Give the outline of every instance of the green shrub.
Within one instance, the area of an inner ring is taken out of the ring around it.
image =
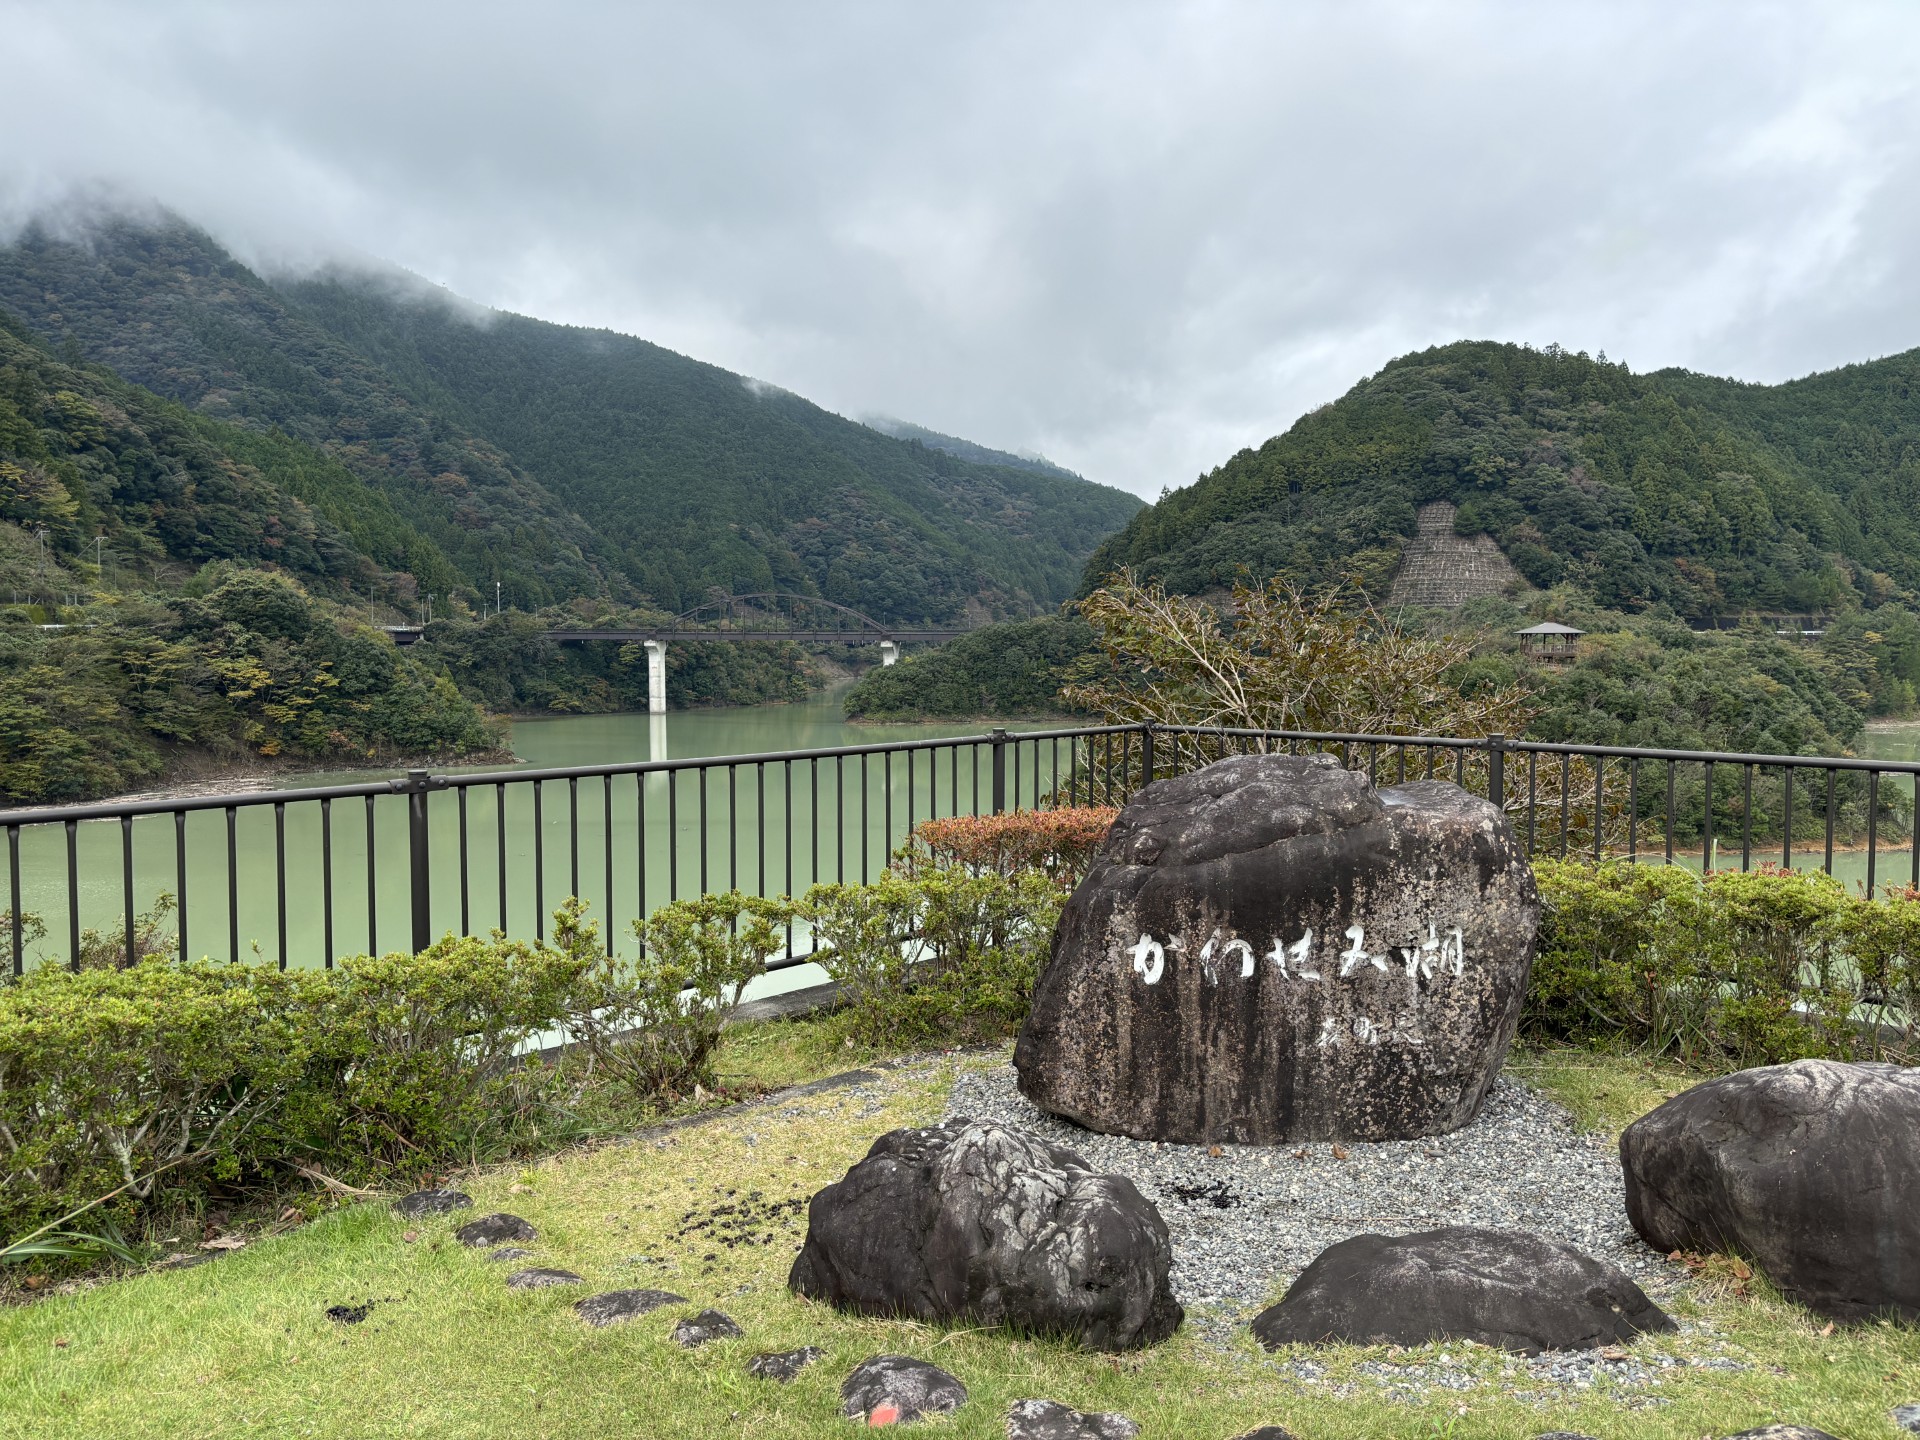
[[[272,1121],[291,1095],[313,1080],[320,1032],[322,977],[252,967],[154,962],[123,969],[38,970],[0,989],[0,1222],[11,1229],[76,1207],[119,1188],[123,1210],[154,1197],[164,1166],[169,1190],[211,1175],[234,1176],[251,1163],[261,1126]]]
[[[839,983],[856,1032],[872,1041],[958,1041],[1006,1033],[1024,1017],[1067,892],[1041,871],[970,874],[960,869],[921,869],[910,875],[891,870],[869,886],[821,885],[809,891],[798,911],[811,924],[823,968]]]
[[[578,991],[592,958],[573,948],[447,937],[420,954],[354,958],[327,972],[148,958],[128,967],[42,968],[0,988],[0,1236],[120,1190],[114,1207],[123,1212],[162,1198],[185,1204],[215,1185],[256,1185],[301,1164],[345,1177],[378,1179],[497,1149],[544,1080],[543,1069],[514,1062],[531,1037],[559,1027],[578,1006]]]
[[[303,1097],[306,1113],[288,1116],[287,1133],[349,1171],[374,1174],[426,1158],[465,1154],[508,1129],[511,1117],[525,1109],[541,1076],[537,1068],[515,1063],[526,1042],[561,1025],[577,1008],[577,994],[595,959],[590,934],[559,924],[578,912],[561,912],[554,946],[447,936],[416,956],[401,953],[345,959],[323,990],[326,1005],[316,1025],[329,1082]]]
[[[784,948],[784,929],[792,914],[788,905],[734,891],[671,903],[633,927],[642,949],[637,959],[597,955],[597,929],[582,920],[577,910],[564,911],[556,918],[556,942],[571,952],[595,956],[576,995],[567,1026],[598,1068],[642,1098],[673,1097],[698,1085],[714,1085],[713,1060],[723,1027],[746,984],[765,970],[767,958]]]
[[[1705,877],[1673,866],[1538,860],[1533,864],[1546,910],[1523,1025],[1536,1036],[1581,1042],[1621,1043],[1707,1062],[1744,1066],[1815,1056],[1913,1055],[1920,990],[1920,897],[1905,893],[1873,900],[1851,895],[1842,883],[1818,871],[1721,871]]]

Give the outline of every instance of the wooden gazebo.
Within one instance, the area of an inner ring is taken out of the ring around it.
[[[1551,621],[1514,632],[1520,639],[1523,651],[1528,657],[1550,663],[1569,663],[1576,657],[1577,638],[1586,632],[1563,624]]]

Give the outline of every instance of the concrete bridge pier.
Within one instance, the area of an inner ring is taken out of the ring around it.
[[[667,711],[666,696],[666,641],[649,639],[642,642],[648,656],[648,709],[650,714],[663,714]]]
[[[889,667],[895,665],[899,658],[899,645],[894,640],[886,639],[880,642],[881,659],[883,667]]]

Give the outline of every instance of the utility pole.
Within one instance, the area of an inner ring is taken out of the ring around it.
[[[501,582],[496,579],[496,618],[501,612]]]
[[[102,548],[105,538],[104,529],[97,534],[95,539],[96,553],[96,569],[98,582],[104,585],[104,571],[102,557]]]
[[[432,617],[431,610],[433,595],[430,591],[426,597],[426,608],[425,617],[426,623],[430,625]]]

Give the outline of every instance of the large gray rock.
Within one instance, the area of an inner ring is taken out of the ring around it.
[[[1630,1124],[1620,1141],[1628,1215],[1637,1232],[1659,1250],[1730,1251],[1752,1260],[1787,1297],[1834,1319],[1851,1322],[1888,1314],[1920,1322],[1920,1071],[1884,1064],[1807,1060],[1747,1070],[1702,1083]]]
[[[906,1316],[927,1321],[961,1320],[1072,1336],[1089,1349],[1120,1350],[1152,1344],[1172,1334],[1185,1315],[1169,1288],[1171,1249],[1167,1227],[1155,1207],[1123,1176],[1097,1174],[1075,1153],[998,1125],[956,1119],[932,1128],[889,1131],[842,1180],[818,1192],[810,1201],[808,1234],[788,1280],[795,1292],[859,1313]]]
[[[1328,757],[1244,756],[1148,786],[1121,812],[1095,864],[1067,904],[1014,1055],[1022,1091],[1041,1108],[1099,1131],[1191,1143],[1410,1138],[1454,1130],[1477,1114],[1514,1034],[1533,957],[1540,905],[1529,867],[1502,814],[1450,783],[1423,781],[1380,790]]]
[[[1673,1323],[1624,1272],[1560,1243],[1528,1234],[1466,1227],[1449,1227],[1397,1237],[1366,1233],[1328,1247],[1300,1274],[1283,1300],[1255,1317],[1253,1336],[1270,1350],[1288,1344],[1420,1345],[1434,1341],[1463,1340],[1524,1353],[1590,1349],[1631,1340],[1643,1332],[1674,1330]]]

